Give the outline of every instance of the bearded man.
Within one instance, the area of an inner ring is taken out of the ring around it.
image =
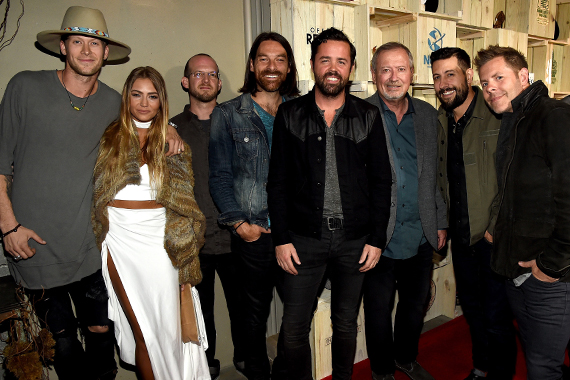
[[[311,349],[309,343],[309,334],[313,311],[320,285],[327,273],[331,281],[332,361],[332,378],[336,380],[351,378],[356,348],[357,317],[364,274],[377,264],[386,242],[386,228],[388,224],[391,180],[389,161],[381,118],[377,108],[347,93],[350,73],[354,69],[356,50],[345,34],[333,27],[318,35],[311,44],[311,66],[316,82],[312,92],[280,106],[275,122],[273,148],[267,188],[273,238],[278,263],[284,271],[283,291],[284,311],[282,329],[285,362],[290,380],[311,380]]]
[[[465,380],[486,379],[511,379],[515,371],[516,353],[515,332],[512,321],[513,317],[507,299],[504,278],[493,272],[490,265],[493,248],[492,233],[496,220],[497,210],[494,204],[498,191],[495,163],[496,150],[501,120],[486,104],[481,90],[476,86],[471,86],[473,75],[470,57],[464,50],[457,48],[443,48],[431,54],[432,70],[436,95],[442,103],[438,113],[438,143],[439,169],[438,184],[448,206],[449,214],[449,234],[452,244],[453,262],[459,298],[463,312],[470,328],[472,347],[473,369]]]
[[[287,40],[276,32],[259,34],[251,47],[246,67],[244,86],[240,90],[243,94],[214,108],[212,113],[209,152],[210,174],[210,191],[214,201],[219,210],[218,223],[232,230],[231,251],[239,257],[240,280],[244,287],[244,317],[246,342],[245,374],[250,379],[269,380],[270,368],[266,347],[266,325],[279,269],[275,257],[271,234],[266,188],[273,131],[273,124],[279,105],[298,93],[296,79],[297,73],[292,49]]]

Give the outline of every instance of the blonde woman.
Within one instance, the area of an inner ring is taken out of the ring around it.
[[[202,281],[197,252],[204,242],[205,220],[194,199],[190,149],[186,145],[184,153],[170,157],[165,156],[165,137],[168,124],[168,106],[165,84],[161,75],[152,67],[138,67],[131,72],[123,88],[120,118],[108,127],[102,138],[94,175],[94,205],[92,215],[94,229],[102,256],[103,274],[109,293],[109,318],[113,320],[121,358],[127,363],[135,365],[141,379],[181,380],[210,379],[205,353],[207,341],[201,336],[201,346],[193,343],[181,343],[179,284],[191,286],[199,326],[203,322],[197,292],[193,286]]]

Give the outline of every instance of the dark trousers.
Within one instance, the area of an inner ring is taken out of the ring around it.
[[[355,240],[346,240],[343,230],[328,231],[324,226],[321,240],[301,236],[291,233],[292,241],[302,265],[295,265],[298,275],[285,274],[283,286],[284,304],[284,313],[281,331],[283,335],[284,352],[289,380],[301,380],[312,379],[311,360],[311,351],[309,343],[309,333],[316,299],[326,271],[331,281],[331,319],[333,328],[332,347],[332,380],[347,380],[351,378],[356,348],[357,318],[364,273],[359,271],[361,266],[358,262],[364,248],[366,237]]]
[[[42,326],[47,326],[53,336],[56,343],[55,348],[54,367],[60,380],[97,379],[112,372],[117,368],[114,356],[114,345],[115,341],[112,322],[107,318],[107,307],[108,297],[101,270],[79,281],[63,286],[42,290],[26,290]],[[94,333],[89,331],[88,326],[109,326],[109,331],[105,333]],[[85,340],[85,351],[77,336],[78,325],[81,329]],[[71,300],[72,300],[78,317],[74,316]]]
[[[366,274],[363,290],[364,299],[365,327],[368,356],[370,360],[372,371],[378,375],[393,374],[395,370],[395,361],[402,364],[407,364],[415,361],[418,353],[419,338],[421,333],[431,280],[433,249],[429,243],[424,243],[418,249],[418,254],[408,259],[393,259],[383,256],[375,267]],[[395,293],[397,289],[399,297],[393,330],[391,316],[394,305]]]
[[[209,366],[217,366],[218,364],[215,359],[216,347],[216,330],[214,316],[215,286],[215,274],[217,272],[223,288],[230,320],[231,334],[234,350],[233,358],[236,362],[245,361],[245,340],[243,318],[243,304],[242,300],[243,296],[242,279],[238,270],[239,259],[235,253],[225,253],[223,254],[199,254],[202,277],[202,282],[196,286],[200,299],[208,340],[209,348],[205,351]]]
[[[243,283],[244,299],[243,316],[244,320],[246,345],[246,356],[245,360],[246,372],[249,380],[266,380],[270,378],[270,367],[266,345],[266,328],[273,296],[273,289],[277,285],[281,271],[277,264],[274,247],[269,233],[262,233],[259,239],[249,243],[236,236],[232,236],[232,251],[238,255],[240,277]]]
[[[505,279],[492,271],[490,265],[492,246],[483,238],[471,247],[456,243],[452,236],[451,242],[454,268],[458,294],[462,310],[470,329],[472,347],[473,367],[488,373],[489,378],[502,380],[511,379],[515,372],[516,358],[516,342],[512,316],[505,289]]]
[[[570,283],[563,282],[547,283],[540,281],[531,275],[520,287],[516,287],[512,281],[507,281],[506,290],[511,307],[518,324],[521,341],[525,354],[528,380],[557,380],[562,379],[562,368],[566,347],[570,338]]]

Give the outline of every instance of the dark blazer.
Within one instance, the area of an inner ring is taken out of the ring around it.
[[[316,105],[314,91],[306,95],[282,104],[279,108],[274,124],[272,152],[267,189],[272,235],[275,246],[290,243],[289,230],[299,235],[320,239],[323,213],[326,154],[326,125]],[[389,220],[391,176],[386,142],[378,109],[361,99],[347,94],[344,107],[335,124],[335,145],[338,175],[346,239],[355,239],[368,235],[367,244],[383,249],[386,244],[386,228]]]
[[[424,234],[431,245],[437,249],[437,231],[447,228],[447,212],[445,203],[436,183],[437,169],[437,110],[427,102],[411,97],[415,112],[413,116],[417,154],[418,180],[418,199],[420,218]],[[393,183],[391,197],[390,219],[387,229],[387,244],[391,239],[395,226],[397,198],[397,180],[394,168],[394,164],[389,134],[384,117],[382,117],[382,121],[386,138],[392,171]],[[382,110],[379,95],[376,93],[365,100]]]

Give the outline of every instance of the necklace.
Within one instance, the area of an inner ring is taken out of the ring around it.
[[[72,101],[69,94],[69,91],[68,91],[64,82],[64,78],[63,71],[62,72],[61,79],[65,90],[66,90],[67,95],[70,102],[70,104],[74,110],[78,111],[82,111],[82,110],[85,106],[87,103],[95,85],[97,82],[96,80],[89,91],[87,98],[84,104],[80,107],[75,106]]]

